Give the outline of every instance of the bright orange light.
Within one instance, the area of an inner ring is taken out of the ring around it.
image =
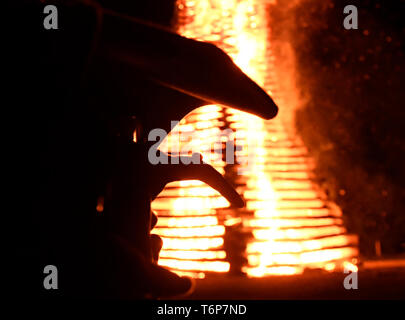
[[[238,185],[237,190],[246,200],[246,208],[242,210],[224,210],[229,203],[215,191],[200,181],[183,181],[169,184],[152,204],[152,208],[160,217],[154,232],[162,236],[164,242],[159,264],[168,267],[179,274],[203,279],[207,272],[227,272],[230,267],[226,251],[234,229],[251,235],[245,251],[249,263],[241,269],[252,277],[299,274],[306,268],[320,268],[330,272],[344,268],[358,270],[352,259],[358,255],[357,236],[347,234],[340,209],[328,200],[313,181],[314,162],[300,138],[295,135],[293,121],[294,100],[285,98],[278,82],[294,84],[293,69],[278,78],[276,70],[278,62],[269,39],[268,5],[275,1],[247,0],[179,0],[178,4],[179,14],[179,33],[190,38],[212,42],[226,51],[240,68],[271,94],[280,107],[280,112],[276,119],[266,121],[240,111],[215,105],[208,105],[195,110],[182,120],[160,146],[163,151],[179,152],[186,145],[203,154],[204,159],[222,173],[228,172],[223,155],[212,151],[221,128],[226,125],[234,131],[233,137],[241,148],[235,152],[238,162],[235,181]],[[298,94],[292,84],[287,93],[289,97]],[[243,241],[237,232],[233,241]],[[190,142],[191,133],[196,139]],[[224,137],[219,142],[226,143]]]

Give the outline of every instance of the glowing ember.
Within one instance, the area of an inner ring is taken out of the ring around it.
[[[162,236],[164,243],[159,264],[166,266],[179,274],[202,278],[208,273],[220,273],[237,270],[253,277],[258,277],[275,274],[284,275],[301,273],[306,268],[321,268],[329,272],[343,267],[355,272],[357,266],[350,262],[358,253],[356,236],[348,234],[343,224],[342,213],[337,206],[329,202],[312,180],[313,163],[304,145],[293,132],[291,120],[293,109],[290,99],[284,99],[277,85],[275,66],[276,60],[269,42],[269,23],[266,12],[269,1],[241,0],[209,0],[189,1],[183,0],[178,2],[179,16],[179,32],[188,37],[215,43],[229,54],[241,69],[272,95],[280,107],[281,112],[275,120],[266,121],[239,111],[214,105],[205,106],[189,114],[165,140],[159,149],[172,152],[180,151],[184,145],[194,146],[203,155],[204,161],[210,163],[236,185],[238,192],[245,198],[247,205],[243,210],[224,209],[229,203],[214,190],[200,181],[183,181],[169,184],[151,206],[160,218],[154,232]],[[226,165],[224,155],[217,151],[223,148],[226,139],[218,139],[221,129],[233,129],[237,148],[234,154],[238,160],[236,165]],[[194,139],[190,142],[191,133]]]

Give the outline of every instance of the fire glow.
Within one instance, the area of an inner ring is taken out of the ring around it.
[[[301,273],[306,268],[316,268],[332,271],[352,265],[358,253],[356,236],[348,234],[343,224],[342,211],[334,204],[329,202],[312,178],[313,163],[304,145],[291,129],[291,113],[293,109],[284,98],[277,85],[277,77],[274,71],[276,61],[269,38],[269,23],[266,12],[269,2],[250,0],[205,0],[191,1],[183,0],[178,2],[179,16],[179,33],[187,37],[214,43],[230,55],[236,64],[272,96],[282,111],[276,119],[266,121],[236,110],[215,105],[204,106],[188,115],[165,140],[159,149],[176,153],[181,145],[187,143],[187,134],[193,133],[193,150],[197,150],[203,155],[204,161],[209,163],[236,185],[237,190],[246,201],[246,208],[239,210],[226,209],[229,203],[215,191],[200,181],[185,181],[168,184],[152,205],[153,211],[157,213],[159,220],[154,232],[162,236],[164,244],[160,255],[159,264],[167,267],[179,274],[202,278],[208,274],[239,273],[254,277],[278,274],[284,275]],[[223,154],[211,150],[219,147],[214,140],[221,128],[231,128],[235,133],[236,155],[247,161],[230,166],[225,163]],[[180,143],[174,141],[180,137]]]

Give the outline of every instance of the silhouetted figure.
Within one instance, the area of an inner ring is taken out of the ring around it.
[[[9,93],[17,112],[11,114],[9,118],[14,131],[10,139],[17,170],[14,178],[17,183],[14,194],[17,203],[10,214],[22,219],[15,224],[19,241],[15,250],[24,280],[24,287],[30,286],[47,297],[90,297],[143,298],[176,295],[189,291],[193,283],[189,279],[180,277],[155,264],[162,244],[160,238],[149,234],[157,220],[150,210],[150,203],[169,181],[199,178],[216,189],[235,207],[243,207],[243,200],[215,169],[206,164],[152,165],[148,160],[148,134],[151,129],[160,128],[170,131],[170,121],[179,120],[194,108],[209,103],[221,103],[268,118],[276,116],[277,108],[269,96],[235,66],[229,57],[215,46],[184,38],[165,29],[118,14],[90,1],[75,1],[57,2],[59,17],[59,30],[47,30],[43,28],[43,3],[34,0],[15,3],[15,12],[21,12],[21,23],[14,28],[10,44],[14,53],[9,64],[11,70],[7,75],[10,85]],[[42,289],[43,267],[50,263],[58,268],[59,290],[49,291]],[[134,129],[138,134],[137,143],[132,142]]]

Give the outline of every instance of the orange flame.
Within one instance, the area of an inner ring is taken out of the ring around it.
[[[312,180],[312,171],[314,164],[301,140],[291,133],[292,122],[287,122],[293,109],[283,98],[277,85],[276,61],[269,38],[268,4],[273,1],[243,0],[207,0],[191,1],[178,1],[179,17],[179,32],[184,36],[214,43],[228,53],[237,65],[267,91],[284,111],[274,120],[266,121],[242,112],[213,105],[204,106],[188,115],[165,140],[160,149],[166,151],[176,151],[180,146],[188,143],[197,148],[207,162],[225,174],[225,165],[222,155],[211,151],[224,120],[235,133],[236,144],[242,148],[234,153],[239,160],[236,182],[239,186],[237,190],[245,198],[247,205],[245,210],[220,212],[216,209],[227,208],[228,202],[215,191],[200,181],[183,181],[169,184],[152,204],[152,209],[160,216],[155,232],[162,236],[164,243],[159,264],[170,268],[179,274],[203,278],[207,272],[228,272],[230,268],[225,246],[226,228],[236,226],[252,237],[246,246],[247,264],[242,268],[249,276],[256,277],[275,274],[284,275],[301,273],[306,268],[322,268],[328,272],[342,267],[358,270],[349,260],[358,255],[356,235],[348,235],[343,223],[341,211],[337,206],[329,202]],[[188,142],[191,132],[198,138]]]

